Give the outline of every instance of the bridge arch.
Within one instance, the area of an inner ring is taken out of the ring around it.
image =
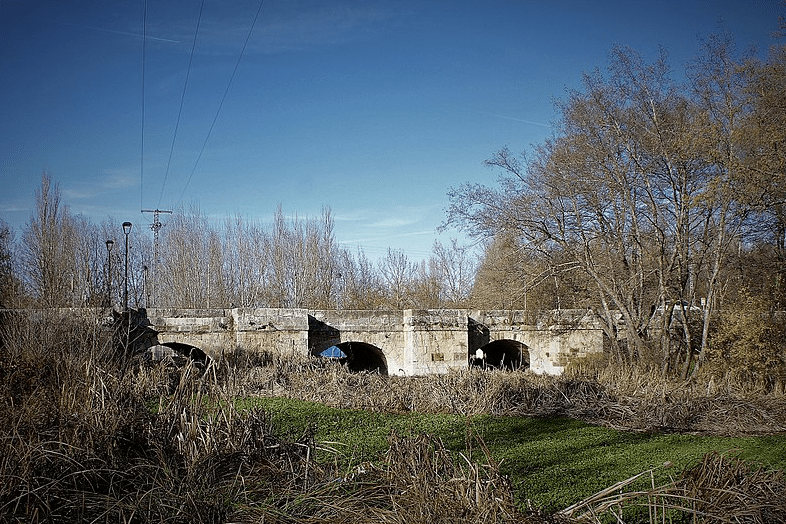
[[[386,376],[388,372],[387,360],[382,350],[374,345],[364,342],[348,341],[336,344],[328,348],[313,353],[317,356],[322,356],[327,350],[338,349],[341,353],[332,352],[333,358],[337,358],[340,363],[346,364],[349,370],[353,372],[370,371],[379,373]]]
[[[507,339],[492,341],[482,346],[476,351],[475,358],[472,359],[472,365],[479,366],[510,370],[525,369],[529,368],[530,364],[530,356],[528,346],[518,341]]]
[[[188,358],[196,363],[205,366],[211,361],[211,358],[201,349],[190,344],[179,342],[166,342],[158,344],[160,346],[164,346],[187,358]]]

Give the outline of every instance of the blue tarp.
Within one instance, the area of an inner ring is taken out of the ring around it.
[[[336,346],[331,346],[320,353],[320,356],[331,358],[335,358],[339,359],[343,358],[347,358],[347,355],[340,349]]]

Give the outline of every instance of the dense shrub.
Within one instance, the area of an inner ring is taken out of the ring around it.
[[[371,520],[397,522],[442,522],[521,522],[512,505],[512,492],[493,461],[482,467],[454,456],[438,441],[426,436],[410,439],[392,435],[389,455],[374,468],[344,460],[316,462],[317,446],[308,425],[298,437],[279,437],[264,411],[257,409],[238,411],[222,392],[227,390],[227,368],[202,370],[191,364],[176,369],[168,362],[147,365],[140,360],[122,361],[114,347],[119,335],[99,317],[73,322],[50,311],[4,319],[2,327],[5,344],[0,350],[0,522],[165,522],[169,523],[278,522],[364,522]],[[304,372],[303,365],[293,362],[283,373]],[[431,461],[435,467],[421,472],[422,461]],[[258,364],[256,359],[244,359],[245,365]]]
[[[763,297],[743,292],[741,303],[735,308],[721,311],[718,325],[711,338],[704,372],[717,377],[729,370],[747,375],[746,380],[773,383],[778,380],[786,380],[786,327],[782,318],[770,309]]]

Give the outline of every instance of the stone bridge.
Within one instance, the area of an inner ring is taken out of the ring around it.
[[[255,309],[244,308],[192,310],[163,308],[146,310],[146,322],[157,333],[155,343],[180,349],[198,348],[214,359],[237,349],[283,355],[322,355],[327,350],[354,370],[377,370],[381,373],[395,375],[416,375],[442,373],[472,365],[481,365],[514,369],[528,368],[537,373],[560,374],[572,359],[603,351],[604,335],[597,318],[587,310],[523,311],[432,310],[361,311],[357,310]]]

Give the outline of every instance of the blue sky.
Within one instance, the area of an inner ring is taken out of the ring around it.
[[[496,175],[481,164],[503,145],[520,152],[551,134],[552,101],[580,83],[582,72],[604,66],[611,46],[624,43],[650,58],[665,46],[677,74],[698,51],[701,38],[724,28],[735,34],[740,48],[755,45],[765,51],[785,9],[780,0],[720,1],[567,1],[482,0],[441,2],[424,0],[265,0],[231,84],[230,80],[260,4],[258,0],[206,1],[199,19],[201,0],[147,0],[146,23],[143,27],[144,1],[23,1],[0,2],[0,217],[19,231],[29,219],[42,170],[58,182],[70,210],[98,222],[110,217],[147,227],[153,218],[140,209],[174,209],[196,203],[204,213],[219,220],[236,214],[266,222],[280,203],[287,215],[316,216],[328,205],[336,218],[336,238],[350,248],[362,247],[371,258],[391,247],[404,250],[413,260],[427,257],[447,205],[447,189],[467,181],[493,183]],[[147,33],[144,48],[144,134],[142,128],[142,32]],[[199,26],[193,60],[190,55],[198,18]],[[225,92],[226,98],[207,138]],[[443,243],[456,232],[440,235]]]

